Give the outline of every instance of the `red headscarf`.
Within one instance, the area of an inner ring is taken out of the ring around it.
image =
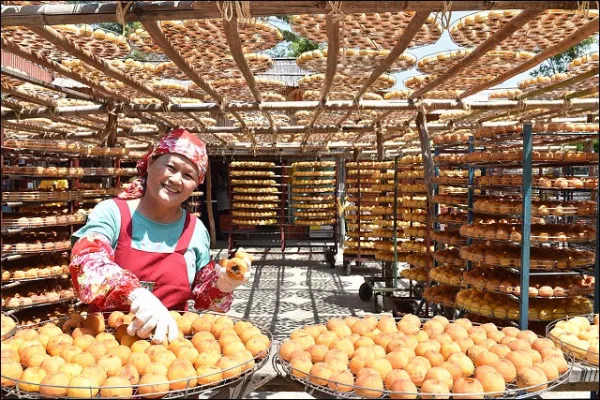
[[[208,157],[205,143],[196,136],[181,127],[166,134],[154,148],[150,149],[148,153],[136,164],[140,177],[130,184],[123,192],[119,193],[118,197],[122,199],[134,199],[142,197],[145,191],[142,181],[147,177],[148,160],[154,156],[166,154],[177,154],[187,158],[195,164],[198,169],[199,175],[198,184],[203,184],[208,162]]]

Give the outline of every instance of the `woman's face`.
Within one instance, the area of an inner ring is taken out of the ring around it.
[[[177,207],[187,200],[198,184],[199,173],[196,166],[188,159],[182,156],[175,154],[164,154],[150,162],[148,170],[146,195],[150,196],[161,205],[165,207]]]

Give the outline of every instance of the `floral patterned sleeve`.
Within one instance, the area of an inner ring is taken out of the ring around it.
[[[133,273],[118,266],[114,261],[114,251],[108,239],[104,235],[91,232],[80,238],[73,247],[71,255],[70,271],[75,290],[82,303],[93,304],[101,309],[108,309],[117,308],[127,303],[127,296],[135,289],[140,287],[139,280]]]
[[[219,312],[226,312],[230,309],[233,299],[233,294],[220,291],[216,286],[218,275],[215,262],[211,260],[207,265],[202,268],[196,273],[192,287],[192,295],[195,302],[195,309],[200,310],[209,310]]]

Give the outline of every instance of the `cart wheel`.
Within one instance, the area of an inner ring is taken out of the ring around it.
[[[336,259],[335,254],[332,249],[328,249],[326,252],[326,259],[329,264],[330,268],[335,268],[335,263]]]
[[[375,313],[381,313],[383,310],[384,297],[379,293],[378,292],[375,296],[374,303],[375,301]]]
[[[365,282],[360,286],[359,291],[359,298],[363,301],[367,301],[371,299],[373,294],[372,288]]]

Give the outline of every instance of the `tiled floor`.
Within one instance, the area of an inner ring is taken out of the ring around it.
[[[274,337],[278,339],[287,335],[293,330],[307,324],[322,323],[335,316],[360,315],[374,311],[373,301],[364,302],[359,299],[358,291],[366,276],[380,275],[380,267],[374,263],[364,268],[354,269],[352,275],[347,276],[342,268],[340,259],[336,268],[330,268],[321,252],[310,254],[296,254],[300,251],[307,252],[310,248],[287,248],[285,254],[278,254],[271,251],[256,254],[249,283],[236,289],[234,302],[228,315],[252,320],[270,330]],[[260,249],[247,249],[251,251],[260,251]]]

